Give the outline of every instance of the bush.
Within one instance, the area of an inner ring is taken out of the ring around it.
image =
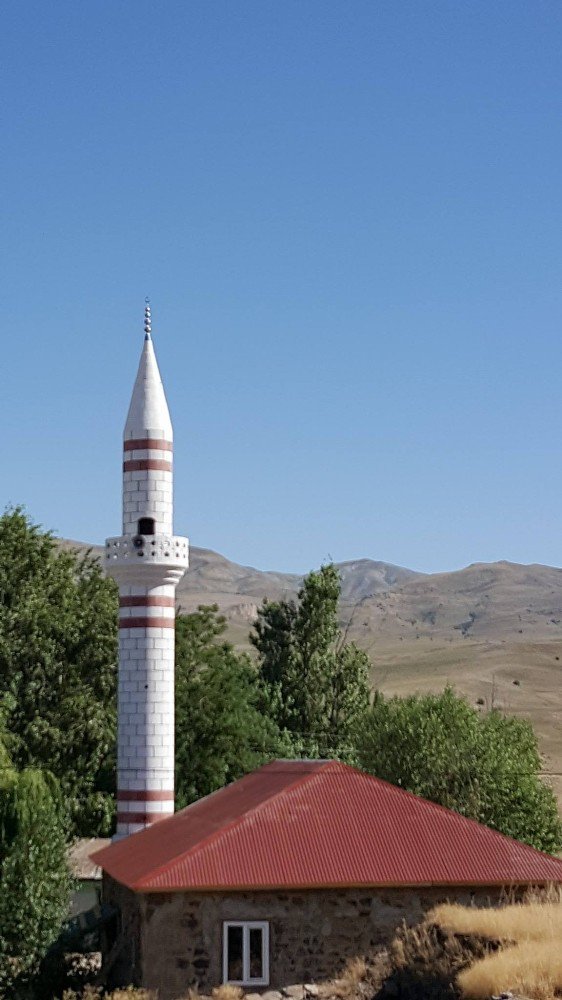
[[[495,710],[484,716],[449,688],[440,694],[386,699],[377,693],[359,736],[357,752],[360,765],[375,775],[544,851],[555,853],[562,845],[562,829],[554,794],[540,779],[541,760],[534,731],[527,721],[504,716]]]

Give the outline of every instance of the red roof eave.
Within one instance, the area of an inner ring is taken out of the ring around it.
[[[562,874],[559,880],[552,879],[536,880],[523,879],[519,881],[493,880],[482,882],[475,881],[421,882],[386,882],[370,883],[354,882],[275,884],[224,884],[197,886],[176,885],[160,886],[140,883],[126,886],[133,892],[147,894],[189,892],[200,894],[213,893],[254,892],[289,892],[323,890],[338,890],[345,889],[368,890],[463,888],[470,889],[501,887],[506,889],[530,885],[545,886],[562,882]]]

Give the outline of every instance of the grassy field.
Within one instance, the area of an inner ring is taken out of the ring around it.
[[[483,709],[494,707],[530,720],[535,728],[544,757],[544,776],[551,784],[562,804],[562,678],[560,642],[491,641],[459,640],[443,643],[423,638],[414,642],[379,642],[371,647],[373,685],[390,694],[404,695],[414,692],[440,691],[447,683],[466,696],[474,705]]]

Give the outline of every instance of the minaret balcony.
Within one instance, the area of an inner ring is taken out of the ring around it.
[[[141,580],[153,585],[165,584],[176,585],[183,576],[189,564],[189,545],[187,537],[153,534],[149,535],[120,536],[107,539],[105,549],[104,567],[107,574],[120,582],[137,582]]]

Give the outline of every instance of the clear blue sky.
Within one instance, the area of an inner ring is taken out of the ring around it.
[[[144,296],[152,300],[154,339],[176,427],[176,531],[237,561],[280,570],[308,570],[324,560],[369,556],[428,571],[448,570],[479,560],[562,563],[562,2],[535,0],[352,0],[57,0],[53,3],[6,0],[0,13],[2,45],[2,280],[1,503],[24,503],[34,519],[68,537],[98,542],[120,530],[120,438],[141,346]]]

